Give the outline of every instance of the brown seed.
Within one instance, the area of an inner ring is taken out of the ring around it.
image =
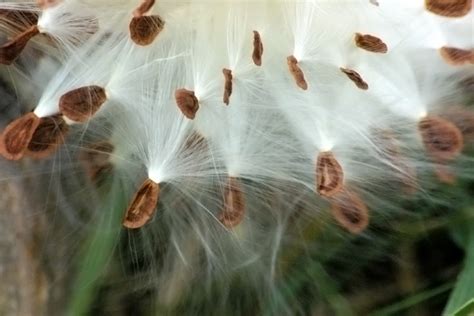
[[[134,17],[130,23],[129,27],[130,33],[131,38],[137,45],[144,46],[150,45],[161,32],[163,30],[165,22],[157,15],[150,16],[144,16]]]
[[[36,159],[42,159],[52,154],[56,150],[58,146],[64,143],[65,136],[68,131],[68,126],[61,115],[53,115],[55,116],[45,117],[40,119],[40,122],[34,133],[26,151],[26,155]]]
[[[0,64],[11,65],[19,56],[26,46],[29,40],[35,36],[40,33],[38,27],[34,25],[5,44],[0,47]]]
[[[107,96],[104,88],[94,85],[92,86],[87,86],[75,89],[68,92],[61,96],[59,103],[59,108],[62,114],[74,122],[84,123],[94,116],[100,108],[107,100]]]
[[[340,68],[341,71],[352,81],[353,81],[356,86],[360,89],[364,90],[368,90],[369,87],[367,83],[364,81],[359,73],[353,70],[344,68]]]
[[[446,62],[451,65],[456,66],[461,66],[467,64],[474,64],[474,49],[467,50],[450,47],[444,47],[440,48],[440,53],[445,62]]]
[[[379,38],[373,35],[356,33],[355,36],[355,40],[356,46],[368,51],[376,53],[387,53],[388,49],[387,45]]]
[[[419,121],[418,128],[422,138],[422,140],[427,151],[432,157],[442,162],[454,159],[463,150],[463,137],[461,131],[451,122],[436,116],[427,116]]]
[[[435,14],[440,15],[446,17],[461,17],[467,15],[471,11],[472,7],[472,0],[425,0],[425,6],[427,10]]]
[[[155,3],[155,0],[143,0],[139,6],[134,10],[133,15],[135,17],[140,17],[147,13],[153,7]]]
[[[245,214],[245,201],[240,182],[238,178],[234,177],[229,177],[225,188],[224,197],[224,207],[221,213],[218,218],[221,223],[227,228],[229,229],[233,228],[237,226],[243,221]]]
[[[152,217],[155,212],[159,199],[160,192],[160,188],[159,184],[149,179],[147,179],[142,185],[135,195],[132,201],[127,210],[125,217],[123,221],[123,226],[129,229],[135,229],[140,228],[146,224]]]
[[[102,177],[113,169],[113,166],[110,160],[110,154],[115,150],[114,146],[110,143],[105,141],[93,144],[85,149],[80,153],[79,158],[83,165],[90,180],[97,183],[102,179]]]
[[[464,142],[474,142],[474,112],[465,107],[459,106],[448,106],[445,112],[440,114],[441,117],[453,123],[461,132],[463,136]]]
[[[452,185],[456,183],[456,176],[449,166],[445,164],[437,164],[435,167],[435,174],[440,182],[444,183],[445,184]]]
[[[316,171],[316,186],[317,192],[321,195],[326,197],[330,197],[336,194],[342,190],[344,183],[344,175],[342,167],[334,156],[332,152],[328,151],[319,153],[317,160]]]
[[[348,190],[344,190],[334,197],[331,202],[332,208],[332,215],[340,225],[352,234],[358,234],[365,230],[369,223],[369,212],[367,206],[357,194]]]
[[[0,146],[2,148],[0,151],[6,159],[13,160],[20,160],[24,155],[35,132],[41,121],[41,119],[32,112],[30,112],[10,123],[5,129],[0,140],[1,141]]]
[[[197,112],[199,108],[199,102],[195,95],[193,91],[188,90],[184,89],[179,89],[175,91],[175,97],[176,103],[178,107],[185,116],[189,119],[194,119]]]
[[[223,102],[227,105],[229,105],[230,99],[231,93],[232,95],[233,84],[232,79],[233,81],[232,71],[228,69],[224,68],[223,71],[223,72],[225,79],[224,91]]]
[[[255,65],[260,66],[262,65],[262,58],[264,50],[263,45],[261,38],[261,37],[258,31],[253,31],[254,35],[253,45],[254,49],[253,48],[252,58]]]
[[[289,69],[290,72],[294,78],[295,82],[296,82],[297,86],[304,90],[307,90],[308,88],[307,82],[306,82],[304,74],[300,67],[298,66],[298,62],[296,58],[294,56],[291,56],[287,57],[287,62]]]

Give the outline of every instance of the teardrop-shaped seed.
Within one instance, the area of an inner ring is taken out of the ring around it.
[[[254,34],[253,47],[252,59],[255,65],[260,66],[262,65],[262,58],[264,50],[263,45],[261,38],[261,37],[258,31],[253,31]]]
[[[235,177],[229,177],[225,188],[224,197],[224,207],[221,213],[218,218],[221,223],[227,228],[233,228],[239,225],[243,220],[245,216],[245,201],[244,196],[239,179]]]
[[[287,56],[287,62],[289,69],[289,70],[293,77],[298,87],[304,90],[308,90],[308,85],[305,79],[304,73],[301,69],[298,64],[298,60],[293,56],[289,56],[288,58]]]
[[[232,71],[229,69],[224,68],[223,71],[224,76],[225,78],[224,91],[223,102],[227,105],[229,105],[230,101],[230,96],[232,95],[233,87],[233,78]]]
[[[339,224],[348,231],[353,234],[358,234],[365,230],[369,223],[369,212],[366,205],[359,195],[346,189],[341,192],[334,197],[331,202],[332,208],[332,215]]]
[[[364,90],[368,90],[369,86],[368,85],[363,79],[359,73],[353,70],[344,68],[340,68],[340,69],[350,80],[354,82],[354,83],[359,89]]]
[[[150,45],[161,32],[164,28],[165,23],[160,17],[156,15],[146,16],[134,17],[130,23],[129,27],[130,33],[131,38],[137,45],[144,46]]]
[[[387,53],[388,49],[387,45],[379,38],[375,36],[367,34],[356,33],[355,36],[355,40],[356,46],[365,50],[376,53],[383,53],[381,54]]]
[[[22,158],[26,152],[32,138],[41,121],[41,119],[32,112],[30,112],[10,123],[4,130],[0,139],[0,145],[1,149],[0,151],[5,158],[11,160],[18,160]]]
[[[176,104],[183,114],[185,116],[189,119],[194,119],[197,112],[199,108],[199,104],[198,100],[195,95],[194,92],[186,89],[179,89],[175,91],[175,96]]]
[[[337,160],[332,152],[328,151],[319,153],[317,160],[316,169],[316,186],[317,192],[321,195],[326,197],[330,197],[336,194],[342,190],[344,182],[344,175],[343,170],[341,166]]]
[[[451,160],[458,156],[462,150],[464,145],[463,138],[461,131],[451,122],[436,116],[428,116],[419,121],[418,128],[421,135],[424,146],[428,153],[434,158],[441,161]]]
[[[34,25],[5,44],[0,47],[0,64],[10,65],[19,57],[21,53],[24,49],[31,38],[32,38],[40,33],[38,27]]]
[[[127,210],[125,217],[123,221],[123,226],[130,229],[135,229],[140,228],[150,221],[152,217],[155,212],[159,199],[160,192],[160,188],[159,184],[149,179],[147,179],[136,193],[132,201]]]
[[[53,116],[45,117],[40,119],[40,123],[34,133],[27,149],[26,155],[38,159],[44,158],[50,155],[63,143],[69,128],[61,115],[55,115]]]
[[[471,11],[472,7],[472,0],[425,0],[425,6],[427,10],[435,14],[440,15],[446,17],[462,17],[466,15]]]
[[[447,46],[440,48],[440,53],[445,62],[451,65],[456,66],[460,66],[468,64],[474,64],[474,49],[467,50],[451,47],[445,47]]]
[[[62,114],[69,119],[75,122],[84,123],[93,117],[100,108],[107,100],[106,90],[103,87],[95,86],[88,86],[75,89],[68,92],[61,96],[59,103],[59,108]]]

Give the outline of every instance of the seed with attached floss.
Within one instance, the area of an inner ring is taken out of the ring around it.
[[[462,17],[466,15],[471,11],[472,7],[472,0],[425,0],[425,6],[427,10],[435,14],[446,17]]]
[[[94,86],[87,86],[75,89],[68,92],[61,96],[59,103],[59,109],[63,115],[74,122],[83,123],[87,121],[93,117],[103,104],[107,101],[107,97],[105,89],[101,87],[93,85]]]
[[[297,86],[304,90],[308,90],[308,85],[305,79],[304,73],[301,69],[298,64],[298,60],[293,56],[289,56],[288,58],[287,56],[287,62],[289,69],[290,72],[294,78],[295,82],[296,82]]]
[[[69,128],[61,115],[56,115],[52,116],[46,117],[40,119],[40,122],[34,133],[26,151],[26,155],[36,159],[40,159],[45,158],[52,154],[64,141]]]
[[[130,23],[129,27],[130,33],[131,38],[137,45],[144,46],[150,45],[161,32],[164,28],[165,23],[160,17],[156,15],[150,16],[144,16],[134,17]]]
[[[134,10],[133,15],[135,17],[140,17],[147,13],[153,7],[155,3],[155,0],[143,0],[139,6]]]
[[[352,81],[353,81],[356,86],[360,89],[364,90],[368,90],[369,86],[368,85],[363,79],[359,73],[353,70],[345,68],[340,68],[341,71]]]
[[[343,170],[341,166],[331,151],[320,152],[317,158],[316,169],[316,189],[319,194],[325,197],[330,197],[336,194],[342,190],[344,183],[344,175]]]
[[[464,145],[463,137],[461,131],[452,122],[436,116],[427,116],[419,121],[418,125],[418,129],[421,135],[423,143],[428,153],[434,158],[440,161],[446,161],[451,160],[458,156],[462,150]]]
[[[26,152],[32,138],[41,121],[41,120],[37,115],[31,112],[26,114],[12,122],[6,127],[0,139],[1,143],[0,144],[1,149],[0,151],[5,158],[11,160],[18,160],[22,158]]]
[[[175,91],[175,97],[176,103],[178,107],[185,116],[189,119],[194,119],[197,112],[199,108],[199,102],[195,95],[196,94],[192,91],[184,89],[179,89]]]
[[[160,192],[160,188],[159,184],[149,179],[147,179],[136,193],[133,199],[126,212],[125,217],[123,221],[123,226],[129,229],[135,229],[140,228],[150,221],[154,214],[159,200]]]
[[[227,228],[229,229],[233,228],[237,226],[243,221],[245,214],[245,201],[243,192],[241,188],[241,184],[238,178],[234,177],[229,177],[225,187],[224,198],[224,207],[218,218],[221,223]]]
[[[367,34],[356,33],[355,36],[355,40],[356,46],[365,50],[376,53],[387,53],[388,49],[387,45],[379,38],[375,36]]]
[[[224,91],[223,102],[227,105],[229,105],[230,101],[230,97],[232,93],[233,85],[233,81],[232,83],[233,78],[232,71],[229,69],[224,68],[223,71],[223,72],[225,79]]]
[[[366,205],[359,195],[354,192],[345,189],[331,199],[331,207],[332,215],[339,224],[348,231],[353,234],[358,234],[365,230],[369,224],[369,211]]]
[[[38,27],[34,25],[5,44],[0,47],[0,64],[11,65],[19,56],[26,46],[30,39],[39,34],[40,34]]]
[[[262,58],[264,49],[261,37],[258,31],[253,31],[254,35],[253,46],[254,50],[253,48],[252,58],[255,65],[260,66],[262,65]]]
[[[440,49],[440,53],[445,62],[446,62],[451,65],[456,66],[460,66],[468,64],[474,64],[474,49],[466,50],[468,49],[462,49],[451,47],[449,47],[445,46]]]

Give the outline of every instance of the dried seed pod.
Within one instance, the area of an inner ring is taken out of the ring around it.
[[[26,151],[26,155],[36,159],[42,159],[52,154],[56,150],[58,146],[64,143],[65,136],[69,130],[68,126],[61,115],[55,115],[53,116],[45,117],[40,119],[40,122],[34,133]]]
[[[144,46],[150,45],[161,32],[163,30],[165,23],[160,17],[156,15],[150,16],[144,16],[134,17],[130,23],[129,27],[130,33],[131,38],[137,45]]]
[[[317,158],[316,171],[316,189],[319,194],[326,197],[330,197],[336,194],[342,190],[344,183],[344,175],[342,167],[334,156],[332,152],[328,151],[319,153]]]
[[[294,78],[295,82],[296,82],[297,86],[304,90],[308,90],[308,85],[305,79],[304,73],[301,69],[298,64],[298,60],[293,56],[289,56],[288,58],[287,56],[287,62],[289,69],[290,72]]]
[[[346,189],[335,196],[331,201],[331,207],[332,215],[340,225],[352,234],[358,234],[365,230],[369,223],[369,212],[367,207],[359,195]]]
[[[185,116],[189,119],[194,119],[197,112],[199,108],[199,102],[195,95],[193,91],[188,90],[184,89],[179,89],[175,91],[175,97],[176,103],[178,107]]]
[[[440,48],[440,53],[445,62],[451,65],[456,66],[460,66],[468,64],[474,64],[474,49],[467,50],[451,47],[445,47],[447,46]]]
[[[135,17],[140,17],[147,13],[153,7],[155,3],[155,0],[143,0],[139,6],[134,10],[133,15]]]
[[[432,157],[440,161],[446,161],[454,159],[463,149],[463,137],[461,131],[451,122],[436,116],[427,116],[419,121],[418,128],[422,138],[422,140],[427,151]]]
[[[22,158],[26,152],[32,138],[41,121],[41,119],[32,112],[30,112],[10,123],[5,129],[0,140],[1,141],[0,145],[2,154],[6,159],[13,160],[18,160]]]
[[[5,44],[0,47],[0,64],[11,65],[19,56],[26,46],[29,40],[40,33],[38,27],[34,25]]]
[[[355,36],[355,40],[356,46],[365,50],[376,53],[387,53],[388,49],[387,45],[379,38],[373,35],[356,33]]]
[[[132,201],[127,210],[125,217],[123,221],[123,226],[130,229],[135,229],[140,228],[146,224],[152,217],[155,212],[159,199],[160,192],[160,188],[159,184],[149,179],[147,179],[142,185],[135,195]]]
[[[472,0],[425,0],[425,6],[427,10],[435,14],[446,17],[461,17],[467,15],[471,11],[472,7]]]
[[[227,228],[229,229],[233,228],[237,226],[243,221],[245,214],[245,201],[243,192],[241,188],[241,184],[238,178],[234,177],[229,177],[225,188],[224,197],[224,207],[218,218],[221,223]]]
[[[228,69],[224,68],[223,71],[223,72],[225,79],[224,91],[223,102],[227,105],[229,105],[230,101],[230,97],[232,93],[233,85],[233,81],[232,83],[233,78],[232,71]]]
[[[353,70],[344,68],[340,68],[341,71],[352,81],[353,81],[356,86],[360,89],[364,90],[368,90],[369,87],[367,83],[364,81],[359,73]]]
[[[258,31],[253,31],[254,36],[253,43],[253,48],[252,58],[255,65],[260,66],[262,65],[262,58],[264,49],[261,37]]]
[[[62,114],[69,119],[75,122],[84,123],[93,117],[100,108],[107,100],[106,90],[103,87],[95,86],[87,86],[75,89],[68,92],[61,96],[59,103],[59,108]]]
[[[93,144],[82,151],[79,156],[79,159],[82,163],[90,180],[96,183],[101,181],[102,177],[113,169],[113,166],[110,160],[110,154],[115,150],[114,146],[110,143],[105,141]]]

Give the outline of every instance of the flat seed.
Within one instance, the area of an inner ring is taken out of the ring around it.
[[[425,6],[427,10],[435,14],[440,15],[446,17],[461,17],[467,15],[471,11],[472,7],[472,0],[425,0]]]
[[[319,153],[317,160],[316,171],[316,186],[317,192],[321,195],[325,197],[330,197],[336,194],[342,190],[344,182],[344,175],[342,167],[334,156],[332,152],[328,151]]]
[[[356,33],[355,36],[355,40],[356,46],[365,50],[376,53],[387,53],[388,49],[387,45],[379,38],[373,35]]]
[[[341,71],[352,81],[353,81],[356,86],[360,89],[364,90],[368,90],[369,86],[368,85],[363,79],[359,73],[353,70],[344,68],[340,68]]]
[[[111,171],[114,168],[110,160],[110,154],[115,150],[114,146],[110,143],[105,141],[93,144],[81,151],[79,158],[83,163],[85,169],[90,180],[97,183],[100,182],[104,175]]]
[[[459,155],[463,148],[464,143],[462,134],[458,127],[457,127],[451,122],[436,116],[429,116],[422,119],[418,124],[418,128],[422,138],[425,148],[430,155],[434,158],[441,161],[446,161],[454,159],[455,157]]]
[[[155,0],[143,0],[139,6],[134,10],[133,15],[135,17],[140,17],[147,13],[153,7],[155,3]]]
[[[5,44],[0,47],[0,64],[11,65],[19,56],[26,46],[29,40],[35,36],[40,33],[37,26],[34,25]]]
[[[26,152],[27,155],[36,159],[40,159],[45,158],[50,155],[63,143],[69,128],[61,115],[56,115],[48,117],[42,118],[41,117],[40,122],[33,135]]]
[[[230,101],[230,97],[232,93],[233,85],[232,79],[233,81],[232,71],[228,69],[223,69],[223,73],[225,78],[224,92],[223,101],[226,105],[229,105]]]
[[[218,218],[221,223],[227,228],[229,229],[233,228],[237,226],[243,221],[245,214],[245,202],[244,195],[242,191],[240,182],[238,178],[233,177],[229,177],[225,188],[224,197],[224,207],[221,213]]]
[[[460,66],[468,64],[474,64],[474,49],[468,50],[461,49],[450,47],[443,47],[440,49],[440,53],[445,62],[446,62],[451,65],[456,66]]]
[[[188,90],[184,89],[179,89],[175,91],[175,97],[176,103],[178,107],[181,111],[188,119],[194,119],[197,112],[199,108],[199,103],[193,91]]]
[[[95,85],[93,86],[87,86],[72,90],[61,96],[59,103],[59,108],[62,114],[74,122],[83,123],[92,118],[100,108],[107,100],[105,89]]]
[[[125,217],[123,221],[123,226],[129,229],[135,229],[140,228],[149,222],[155,212],[159,200],[160,190],[160,186],[156,183],[149,179],[147,179],[142,185],[135,195],[132,201],[127,210]]]
[[[293,56],[289,56],[288,58],[287,56],[287,62],[289,69],[290,72],[294,78],[295,82],[296,82],[297,86],[304,90],[307,90],[308,88],[307,82],[306,82],[304,74],[300,67],[299,67],[297,59]]]
[[[5,129],[0,139],[1,141],[0,145],[1,149],[0,151],[5,158],[11,160],[20,160],[24,155],[36,130],[42,120],[32,112],[30,112],[10,123]]]
[[[354,192],[344,190],[334,197],[331,202],[332,208],[332,215],[339,224],[348,231],[353,234],[358,234],[365,230],[369,223],[369,212],[367,206],[359,196]]]
[[[264,50],[263,45],[261,38],[261,37],[258,31],[253,31],[254,36],[253,43],[253,48],[252,58],[255,65],[260,66],[262,65],[262,58]]]
[[[161,32],[163,30],[165,22],[157,15],[150,16],[144,16],[134,17],[130,23],[129,27],[130,33],[131,38],[137,45],[144,46],[150,45]]]

